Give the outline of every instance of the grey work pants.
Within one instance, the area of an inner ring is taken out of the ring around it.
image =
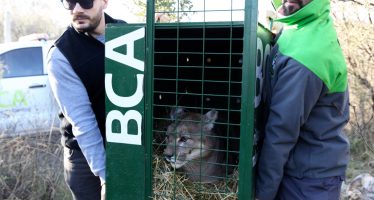
[[[299,179],[285,175],[283,179],[279,188],[278,194],[276,199],[279,200],[339,200],[342,182],[344,178],[340,176],[329,177],[325,178],[314,179],[310,179],[302,178],[304,179]]]
[[[100,200],[101,196],[101,185],[99,177],[95,176],[90,169],[86,160],[81,151],[77,150],[73,150],[66,147],[64,147],[64,174],[65,180],[68,186],[72,193],[74,200]]]

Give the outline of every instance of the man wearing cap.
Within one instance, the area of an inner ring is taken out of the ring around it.
[[[263,93],[265,108],[265,116],[264,138],[259,159],[256,183],[256,199],[263,200],[279,199],[284,200],[339,200],[341,184],[344,179],[349,157],[349,143],[343,132],[344,127],[349,119],[347,72],[346,64],[337,37],[330,14],[330,0],[283,0],[283,2],[275,1],[274,5],[279,7],[277,12],[281,15],[276,21],[283,23],[283,30],[277,36],[270,57],[272,61],[266,67],[264,89]]]
[[[104,43],[105,37],[104,32],[106,23],[116,23],[120,22],[103,13],[108,4],[108,0],[61,0],[64,7],[70,12],[71,20],[71,24],[50,50],[48,57],[48,73],[51,86],[53,92],[61,111],[60,117],[61,123],[62,143],[64,147],[64,170],[65,180],[71,191],[74,199],[81,200],[85,199],[94,200],[104,198],[105,192],[105,151],[104,147],[105,129],[105,107],[104,72]]]

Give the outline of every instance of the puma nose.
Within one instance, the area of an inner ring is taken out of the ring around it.
[[[169,153],[164,152],[164,156],[166,160],[171,160],[171,159],[173,155]]]

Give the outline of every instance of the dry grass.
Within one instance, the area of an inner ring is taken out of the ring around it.
[[[237,199],[237,181],[239,177],[237,170],[224,181],[220,181],[215,183],[205,184],[207,183],[198,183],[189,181],[183,174],[176,171],[162,158],[155,156],[153,162],[153,182],[153,191],[154,195],[153,199],[158,200],[170,200],[168,199],[184,200],[188,199],[191,200],[198,199],[221,200],[232,200]]]
[[[30,136],[6,137],[1,134],[0,139],[0,199],[7,199],[11,200],[22,199],[38,200],[42,199],[71,199],[70,193],[67,189],[63,177],[62,152],[62,147],[60,144],[60,133],[42,133]]]
[[[348,68],[348,75],[350,87],[350,121],[347,127],[347,131],[351,146],[351,159],[348,168],[347,174],[348,182],[359,174],[366,173],[374,174],[374,169],[372,166],[374,162],[374,67],[374,45],[373,16],[366,15],[363,9],[365,5],[367,11],[374,11],[374,4],[369,5],[367,0],[362,0],[363,5],[353,2],[354,1],[345,3],[334,0],[335,5],[334,10],[337,12],[333,15],[336,16],[335,23],[341,45],[345,55]],[[349,16],[342,10],[351,12],[356,11],[354,14],[362,17],[355,20],[351,20],[346,17],[338,17],[345,15]]]

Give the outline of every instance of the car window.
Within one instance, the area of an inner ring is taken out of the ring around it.
[[[24,76],[28,76],[43,75],[43,56],[41,47],[30,47],[28,48],[24,48],[12,50],[4,53],[0,55],[0,65],[2,69],[3,78],[20,77]]]

